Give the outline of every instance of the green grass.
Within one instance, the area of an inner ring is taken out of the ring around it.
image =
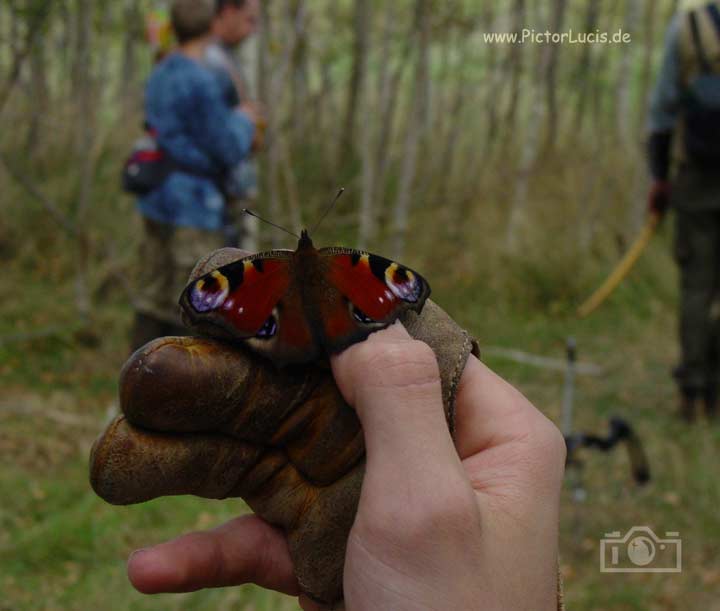
[[[634,275],[605,306],[585,322],[572,317],[572,300],[560,290],[557,295],[481,282],[494,271],[471,261],[473,274],[459,279],[425,253],[435,298],[486,345],[503,346],[563,358],[565,337],[575,336],[581,359],[603,366],[606,375],[599,377],[580,376],[577,381],[575,423],[578,430],[605,432],[608,417],[619,414],[632,422],[646,446],[654,479],[641,489],[631,483],[627,456],[621,451],[606,455],[585,453],[581,478],[589,496],[583,504],[575,502],[568,487],[562,499],[561,564],[566,580],[566,594],[570,609],[649,610],[720,609],[720,558],[716,542],[720,539],[720,484],[716,473],[720,458],[720,425],[683,425],[674,417],[675,397],[669,370],[676,360],[674,279],[665,240],[658,240]],[[114,397],[116,376],[125,356],[130,312],[119,293],[111,293],[95,314],[101,342],[96,348],[82,345],[73,334],[73,291],[66,275],[11,267],[5,273],[7,286],[23,286],[16,299],[0,303],[0,337],[50,325],[67,327],[50,337],[0,344],[0,457],[0,610],[72,610],[231,609],[266,610],[297,609],[295,600],[249,586],[183,595],[143,596],[132,590],[125,576],[125,561],[132,549],[169,538],[188,530],[213,526],[245,510],[239,501],[216,502],[187,497],[162,499],[132,507],[112,507],[93,495],[87,482],[87,456],[94,436],[100,431]],[[684,546],[684,571],[678,575],[604,575],[598,571],[599,540],[607,531],[626,530],[634,525],[649,525],[659,532],[679,530]],[[552,419],[559,423],[563,374],[488,356],[486,362],[518,387]],[[43,416],[44,407],[74,416],[77,424],[65,424]],[[527,276],[526,281],[553,287],[541,277]],[[600,268],[588,276],[593,282],[603,276]]]
[[[111,610],[226,609],[256,611],[298,609],[295,600],[251,586],[190,594],[147,597],[132,590],[125,574],[126,558],[132,550],[191,530],[211,527],[248,510],[240,500],[216,502],[190,497],[165,498],[133,507],[112,507],[94,495],[88,483],[87,461],[92,441],[101,430],[115,397],[117,374],[127,352],[127,333],[131,316],[128,306],[117,296],[94,312],[94,327],[101,330],[99,347],[87,347],[75,338],[72,283],[47,278],[44,274],[15,268],[6,275],[7,286],[24,286],[17,299],[2,302],[0,318],[0,337],[12,337],[0,345],[0,429],[0,555],[0,611],[106,609]],[[17,338],[38,329],[54,329],[50,336],[23,340]],[[47,411],[71,416],[70,424],[43,415]]]
[[[14,610],[55,609],[85,611],[89,609],[147,610],[158,609],[246,609],[255,611],[298,608],[292,599],[249,586],[233,590],[217,590],[184,595],[142,596],[131,588],[125,574],[125,560],[133,549],[176,536],[179,532],[210,527],[247,510],[240,501],[213,502],[189,497],[166,498],[131,507],[109,506],[93,494],[87,483],[87,460],[88,443],[83,443],[71,458],[39,470],[30,465],[7,467],[0,472],[0,489],[4,503],[0,513],[0,589],[4,594],[1,608]],[[2,424],[12,429],[13,421]],[[59,429],[57,435],[68,434]]]

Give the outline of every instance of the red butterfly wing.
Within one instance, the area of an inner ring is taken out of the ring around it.
[[[183,292],[180,303],[191,322],[204,330],[220,328],[224,335],[246,340],[254,350],[265,354],[280,364],[288,361],[307,360],[313,359],[317,351],[310,329],[305,319],[301,298],[292,280],[292,251],[273,251],[250,256],[221,267],[192,282]]]
[[[403,311],[410,309],[420,312],[431,289],[423,277],[402,265],[376,255],[345,248],[328,248],[316,251],[304,233],[296,251],[273,251],[251,256],[219,268],[191,283],[184,291],[180,302],[191,323],[199,330],[244,340],[256,351],[269,357],[278,365],[294,362],[306,362],[316,358],[322,346],[329,353],[337,352],[394,322]]]
[[[338,352],[354,342],[362,340],[374,331],[385,327],[395,321],[403,311],[410,309],[420,312],[431,290],[426,280],[416,272],[397,263],[379,256],[357,250],[334,247],[320,250],[329,283],[340,295],[327,295],[319,302],[325,347],[330,352]]]

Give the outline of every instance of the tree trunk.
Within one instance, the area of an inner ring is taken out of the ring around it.
[[[485,104],[486,120],[486,132],[483,145],[486,155],[490,156],[498,131],[498,105],[491,100],[497,95],[497,89],[504,77],[501,68],[498,64],[499,45],[492,44],[487,46],[484,62],[485,80],[488,84],[486,92],[489,103]],[[494,7],[489,3],[485,9],[483,18],[484,30],[492,32],[498,30]]]
[[[504,132],[509,135],[516,128],[518,103],[523,69],[523,53],[524,45],[518,44],[510,44],[509,55],[508,68],[510,72],[510,96],[504,123]],[[515,0],[513,10],[512,29],[519,37],[523,28],[526,24],[525,17],[526,11],[525,0]]]
[[[645,3],[643,56],[639,89],[639,103],[636,109],[636,115],[635,124],[642,127],[644,129],[650,101],[650,96],[653,73],[653,60],[655,45],[655,38],[657,27],[657,2],[650,1]]]
[[[267,214],[270,220],[276,223],[280,223],[279,168],[279,157],[276,139],[277,122],[276,117],[277,109],[273,98],[274,90],[273,84],[275,67],[271,63],[271,44],[273,33],[270,15],[271,1],[267,0],[261,3],[260,47],[258,57],[258,91],[260,100],[265,105],[267,122],[265,152],[261,164],[265,195],[268,206]],[[271,243],[274,248],[280,247],[280,236],[274,230],[271,234]]]
[[[283,153],[280,140],[283,136],[281,132],[281,121],[280,112],[282,105],[282,96],[289,72],[294,44],[287,30],[293,29],[292,24],[283,34],[283,39],[290,42],[283,47],[282,52],[275,62],[270,63],[271,49],[274,40],[273,35],[272,22],[270,18],[270,2],[261,2],[261,46],[260,61],[263,67],[259,83],[261,99],[266,109],[267,128],[266,133],[266,155],[262,175],[265,179],[266,191],[268,196],[270,220],[281,225],[285,220],[283,218],[280,192],[283,169],[282,165]],[[279,247],[284,236],[273,230],[271,240],[273,247]],[[294,212],[291,207],[290,214]]]
[[[631,150],[637,148],[638,142],[637,133],[633,119],[632,104],[632,93],[633,69],[635,64],[636,50],[637,44],[627,44],[622,47],[620,62],[618,68],[618,78],[616,87],[617,95],[617,107],[616,121],[619,138],[623,145]],[[642,12],[641,0],[627,0],[625,18],[622,31],[629,32],[637,32]]]
[[[358,244],[360,248],[367,249],[371,241],[375,238],[376,226],[376,221],[375,217],[376,211],[375,201],[377,170],[376,160],[374,152],[378,137],[378,131],[373,122],[367,122],[363,127],[359,136],[361,163],[361,201],[359,213],[359,227]],[[371,116],[377,116],[377,97],[372,95],[370,87],[363,87],[362,108],[364,113]],[[387,62],[381,63],[387,74]],[[368,48],[372,48],[369,40],[367,40]],[[384,39],[383,46],[388,42]]]
[[[430,42],[429,19],[429,0],[416,0],[415,9],[417,52],[411,108],[407,128],[403,162],[401,170],[398,195],[395,204],[393,218],[393,236],[391,252],[396,259],[401,259],[404,252],[413,186],[415,181],[420,143],[422,139],[422,128],[425,123],[429,73],[429,50]]]
[[[308,62],[307,11],[305,0],[292,0],[291,5],[290,18],[293,24],[293,31],[294,35],[291,72],[292,76],[291,83],[292,91],[291,95],[293,124],[293,142],[297,145],[304,145],[306,136],[308,114],[307,107],[309,71]]]
[[[25,34],[21,35],[20,21],[21,17],[16,10],[12,10],[10,40],[11,60],[7,76],[0,87],[0,113],[1,113],[19,79],[25,62],[30,55],[37,38],[42,34],[42,30],[48,19],[52,6],[48,6],[43,0],[33,0],[27,7]]]
[[[143,29],[142,14],[137,0],[125,0],[123,16],[124,25],[123,40],[123,62],[122,73],[120,82],[121,86],[119,97],[122,102],[122,110],[124,121],[130,120],[139,110],[142,97],[138,81],[138,59],[137,46],[142,43]]]
[[[545,84],[547,115],[546,135],[544,149],[549,150],[554,149],[558,134],[558,120],[557,97],[557,77],[560,52],[560,44],[548,44],[546,48],[545,69]],[[566,12],[567,0],[555,0],[553,7],[550,30],[554,33],[562,33]]]
[[[343,134],[341,140],[342,151],[338,158],[342,164],[347,163],[355,149],[356,118],[364,84],[366,72],[371,5],[369,0],[355,0],[353,59],[351,79],[348,93],[347,104],[343,126]]]
[[[44,37],[38,36],[30,53],[30,82],[28,106],[30,114],[25,146],[26,153],[30,158],[34,155],[39,145],[39,139],[41,132],[41,122],[45,118],[48,106],[49,92],[47,79],[45,50],[46,46]]]
[[[381,79],[378,85],[380,92],[379,108],[376,114],[380,117],[379,136],[375,153],[376,157],[376,184],[374,196],[375,200],[384,201],[385,197],[387,178],[390,165],[392,137],[395,130],[395,125],[397,105],[400,97],[400,86],[406,69],[408,65],[413,47],[415,24],[413,21],[404,37],[405,42],[400,51],[398,61],[394,70],[384,69],[378,74]],[[402,14],[397,12],[397,6],[392,4],[388,11],[385,31],[387,36],[383,44],[389,50],[390,33],[395,31],[393,26]],[[384,206],[379,212],[384,213],[388,212]],[[383,57],[388,57],[383,49]]]
[[[577,98],[574,112],[573,127],[574,135],[577,140],[581,139],[584,126],[588,99],[591,87],[591,81],[588,77],[592,72],[592,45],[586,44],[582,46],[580,59],[573,77],[572,81],[577,92]],[[599,0],[589,0],[586,6],[587,7],[583,32],[593,32],[596,30],[598,18]]]
[[[514,185],[513,195],[511,203],[505,240],[506,250],[511,253],[517,252],[521,242],[520,235],[525,229],[530,181],[541,149],[541,128],[545,122],[546,107],[538,101],[542,98],[543,76],[547,74],[547,65],[550,55],[547,51],[538,55],[529,96],[530,106],[527,119],[526,128],[523,132],[522,143],[522,149],[520,153],[520,163]]]
[[[79,163],[79,174],[78,197],[75,215],[75,225],[80,232],[75,247],[76,261],[75,294],[78,313],[83,324],[89,323],[92,311],[88,286],[88,265],[89,259],[86,222],[92,194],[94,161],[92,152],[93,146],[94,117],[92,97],[92,71],[90,50],[92,43],[91,36],[94,1],[90,0],[78,0],[77,9],[75,60],[73,71],[73,83],[77,101],[76,132],[76,157]]]

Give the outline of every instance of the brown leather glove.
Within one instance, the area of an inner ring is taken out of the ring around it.
[[[269,362],[240,347],[209,338],[164,338],[153,341],[134,354],[124,367],[120,380],[120,401],[123,414],[111,423],[94,445],[90,461],[91,484],[98,495],[113,504],[131,504],[166,495],[192,494],[208,498],[242,497],[257,515],[285,531],[298,582],[303,591],[320,602],[333,603],[341,599],[346,541],[355,516],[364,470],[363,436],[355,412],[344,402],[327,367],[322,364],[278,370]],[[440,367],[445,411],[449,427],[453,431],[455,391],[469,354],[477,351],[473,340],[435,304],[428,300],[421,316],[409,311],[401,320],[412,336],[427,343],[434,350]],[[245,255],[242,251],[223,248],[199,263],[193,273],[193,278]]]

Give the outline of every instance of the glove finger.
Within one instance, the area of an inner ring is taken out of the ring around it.
[[[213,530],[188,534],[177,539],[135,552],[130,558],[128,564],[128,575],[135,588],[146,594],[165,592],[188,592],[205,588],[230,586],[252,583],[287,594],[296,595],[300,593],[284,534],[257,516],[241,516]]]
[[[208,498],[243,497],[252,510],[268,522],[282,527],[288,534],[288,547],[296,563],[295,573],[302,588],[322,600],[335,600],[342,595],[342,571],[347,535],[355,515],[363,473],[360,464],[331,486],[315,487],[279,452],[265,452],[228,437],[208,435],[180,435],[151,433],[134,427],[123,417],[118,417],[91,449],[91,485],[100,497],[113,504],[128,504],[141,502],[165,495],[192,494]]]
[[[137,351],[126,363],[120,377],[120,403],[122,411],[133,424],[156,431],[175,432],[221,432],[251,442],[265,442],[276,433],[280,422],[306,398],[323,376],[323,372],[310,368],[279,371],[263,360],[243,349],[213,339],[168,337],[155,340]]]
[[[241,496],[253,510],[269,522],[287,528],[295,528],[301,516],[311,508],[312,512],[328,512],[326,499],[334,498],[335,507],[354,502],[354,496],[342,492],[348,487],[338,487],[328,495],[328,490],[314,486],[289,462],[284,452],[255,446],[220,435],[194,435],[153,433],[133,426],[123,417],[118,417],[92,447],[90,463],[90,481],[95,492],[108,502],[120,505],[138,503],[162,496],[187,494],[216,499]]]
[[[356,415],[345,403],[328,371],[313,367],[298,368],[279,371],[260,358],[216,340],[196,338],[162,338],[147,345],[130,358],[121,375],[120,394],[122,411],[134,425],[154,431],[219,433],[258,445],[284,448],[288,457],[309,480],[319,485],[329,485],[360,460],[364,453],[362,435]]]
[[[113,504],[127,504],[143,502],[160,496],[190,494],[208,498],[224,498],[252,493],[284,468],[288,463],[281,453],[262,453],[260,449],[228,437],[217,435],[180,435],[151,433],[132,426],[124,417],[118,417],[92,447],[90,462],[90,483],[100,497]]]

